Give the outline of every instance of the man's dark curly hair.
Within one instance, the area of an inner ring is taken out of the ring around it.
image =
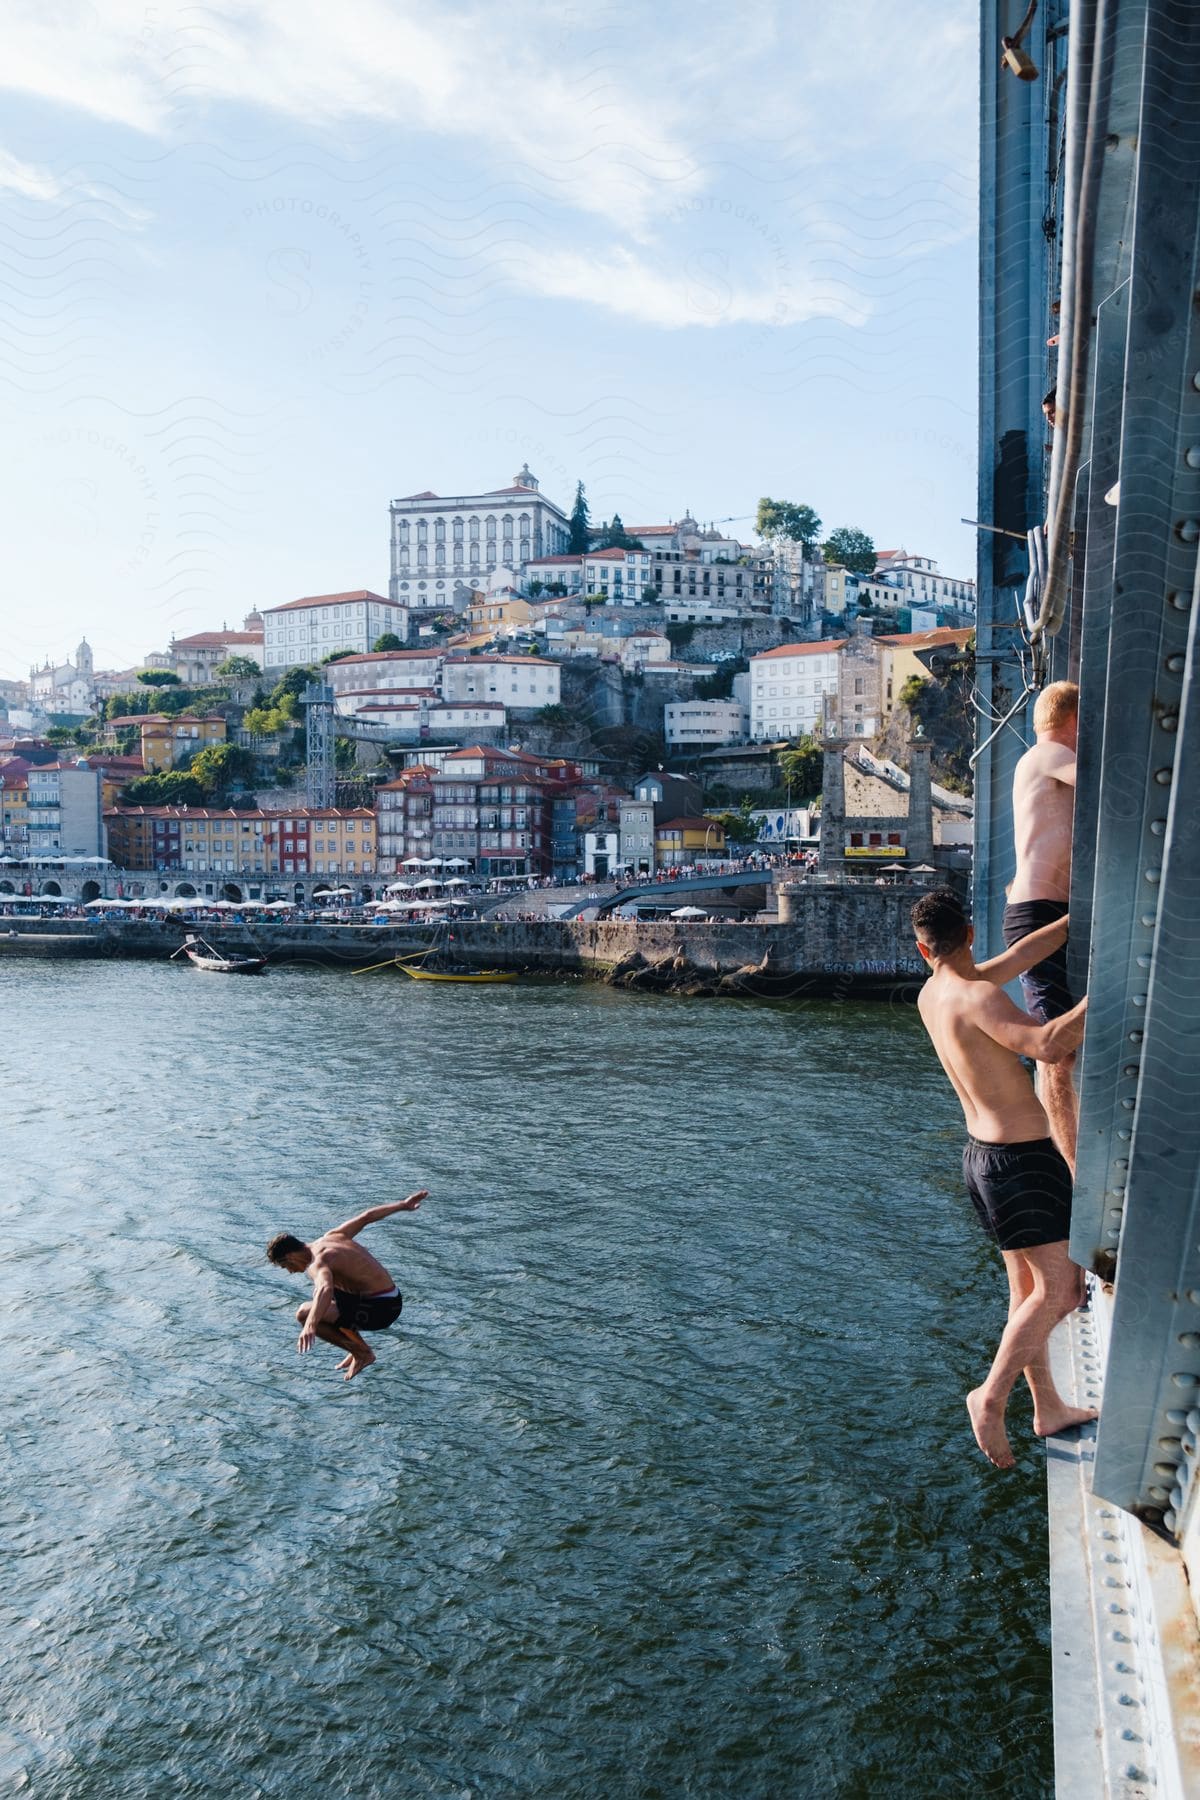
[[[307,1251],[307,1245],[293,1234],[284,1232],[276,1235],[268,1244],[266,1252],[268,1259],[277,1266],[283,1266],[285,1258],[292,1253]]]
[[[911,921],[918,940],[938,958],[950,955],[967,941],[968,921],[960,900],[950,889],[940,888],[924,895],[912,908]]]

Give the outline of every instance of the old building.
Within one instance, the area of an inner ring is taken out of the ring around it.
[[[488,653],[465,656],[447,655],[442,669],[441,688],[443,700],[450,703],[489,701],[509,708],[537,709],[559,703],[561,696],[561,672],[557,664],[542,657]]]
[[[153,773],[169,771],[188,761],[200,750],[226,741],[228,725],[221,715],[189,715],[138,714],[121,716],[108,721],[108,730],[136,729],[140,732],[142,772]]]
[[[30,766],[27,773],[28,849],[31,856],[55,856],[78,858],[102,858],[107,854],[101,804],[101,776],[81,760],[73,763],[53,763]]]
[[[276,674],[294,666],[318,663],[333,651],[346,650],[362,654],[369,651],[380,636],[390,632],[403,639],[408,634],[407,608],[369,590],[356,590],[332,594],[309,596],[264,610],[263,669]]]
[[[254,611],[246,617],[241,630],[231,630],[223,626],[219,629],[203,631],[171,640],[167,664],[186,686],[207,686],[215,680],[217,668],[233,655],[245,657],[262,669],[264,662],[264,629],[261,615]]]
[[[449,606],[462,606],[483,577],[501,566],[523,575],[531,561],[566,550],[570,524],[561,509],[539,492],[538,481],[525,464],[508,487],[481,493],[446,496],[427,490],[391,502],[391,598],[406,604],[428,604],[434,600]]]
[[[823,715],[826,696],[837,696],[839,689],[839,654],[847,640],[835,640],[785,644],[750,658],[750,735],[754,740],[787,738],[811,733]]]
[[[667,703],[664,708],[664,735],[668,748],[685,747],[709,748],[742,740],[747,735],[748,717],[746,709],[735,699],[693,700]]]

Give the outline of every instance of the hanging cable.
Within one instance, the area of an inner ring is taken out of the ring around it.
[[[1072,10],[1071,60],[1067,106],[1067,163],[1064,205],[1060,332],[1055,439],[1052,456],[1045,544],[1045,574],[1037,620],[1031,631],[1036,660],[1044,662],[1043,635],[1058,635],[1066,610],[1073,505],[1083,440],[1091,331],[1097,208],[1103,162],[1111,88],[1117,0],[1080,0]],[[1091,30],[1077,39],[1075,15],[1077,9]]]

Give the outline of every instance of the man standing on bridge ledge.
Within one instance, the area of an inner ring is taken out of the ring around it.
[[[1082,1272],[1068,1256],[1072,1187],[1069,1169],[1049,1135],[1047,1117],[1020,1059],[1025,1056],[1052,1065],[1071,1055],[1083,1036],[1086,999],[1050,1023],[1037,1025],[1002,992],[1003,986],[1061,948],[1068,930],[1065,916],[1044,926],[1001,955],[977,966],[970,951],[974,935],[956,895],[939,889],[919,899],[911,913],[919,949],[932,971],[917,1000],[922,1020],[961,1103],[969,1135],[963,1158],[964,1179],[981,1225],[1002,1252],[1010,1289],[1008,1322],[985,1383],[968,1395],[967,1404],[977,1444],[993,1465],[1006,1469],[1015,1462],[1005,1428],[1006,1401],[1023,1371],[1034,1399],[1034,1432],[1048,1437],[1096,1417],[1094,1408],[1072,1408],[1059,1396],[1050,1372],[1046,1345],[1055,1325],[1077,1307],[1082,1297]]]
[[[1003,919],[1004,942],[1011,948],[1037,929],[1067,914],[1070,886],[1078,720],[1078,687],[1074,682],[1060,681],[1049,684],[1039,696],[1032,715],[1037,742],[1017,762],[1013,784],[1013,820],[1017,864]],[[1039,1067],[1039,1091],[1049,1122],[1050,1132],[1074,1179],[1078,1116],[1072,1056]],[[1033,1019],[1042,1025],[1068,1012],[1074,1003],[1067,981],[1065,948],[1060,948],[1020,976],[1025,1006]]]

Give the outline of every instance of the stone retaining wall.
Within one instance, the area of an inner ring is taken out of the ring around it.
[[[197,928],[210,943],[231,953],[266,953],[273,962],[304,962],[355,968],[428,946],[436,935],[439,951],[468,967],[517,969],[547,976],[578,974],[624,986],[692,993],[829,994],[888,994],[915,991],[923,972],[907,919],[912,896],[906,889],[794,891],[790,923],[600,920],[545,920],[525,923],[459,922],[437,934],[419,926],[386,927],[224,922]],[[78,921],[18,922],[20,934],[51,937],[78,932],[101,940],[102,954],[163,958],[182,942],[189,926],[171,918],[163,921]]]

